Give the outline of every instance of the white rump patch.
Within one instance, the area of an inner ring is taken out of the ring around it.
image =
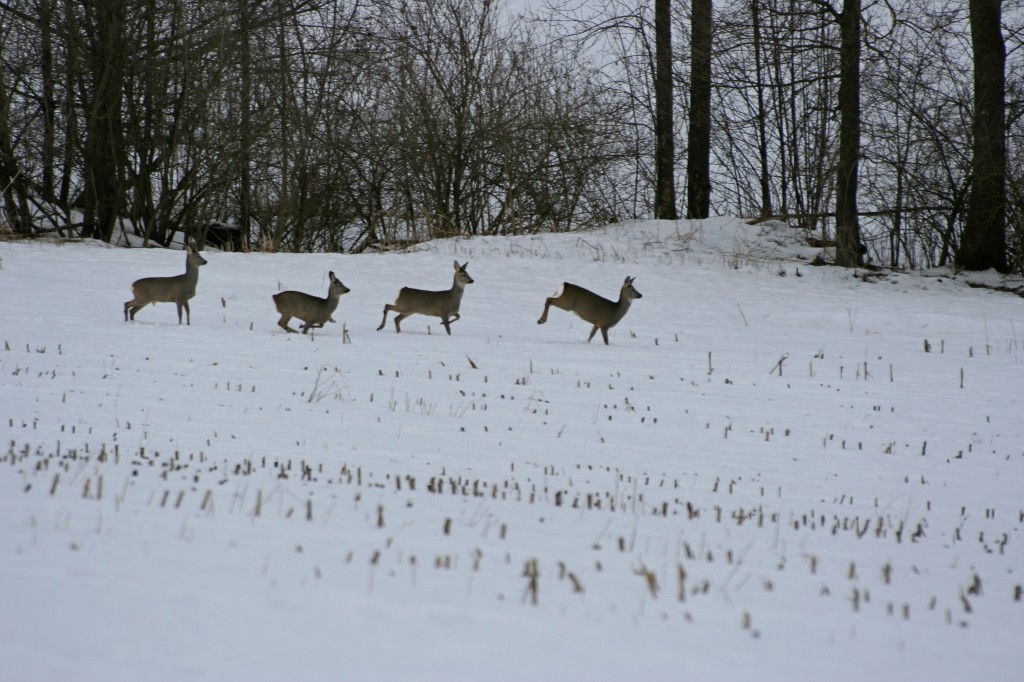
[[[552,296],[554,298],[558,298],[562,296],[564,292],[565,287],[564,282],[554,293]]]

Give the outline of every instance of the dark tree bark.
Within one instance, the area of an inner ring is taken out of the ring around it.
[[[838,17],[840,29],[840,77],[838,101],[840,119],[839,132],[839,157],[837,167],[836,213],[836,264],[845,267],[856,267],[862,264],[863,248],[860,239],[857,201],[861,119],[860,104],[861,5],[860,0],[844,0],[843,8]]]
[[[709,214],[711,185],[710,180],[711,74],[712,24],[712,0],[693,0],[691,23],[691,95],[687,157],[687,217],[692,219],[707,218]]]
[[[974,55],[974,100],[972,185],[965,226],[956,261],[960,267],[970,270],[996,269],[1001,272],[1007,272],[1005,219],[1006,209],[1005,70],[1005,45],[1001,30],[1001,0],[969,0],[971,33]]]
[[[239,0],[239,19],[240,103],[238,176],[239,198],[238,196],[239,224],[241,235],[242,249],[248,251],[252,242],[252,199],[251,150],[253,135],[251,114],[252,96],[251,30],[248,1]]]
[[[760,13],[760,0],[751,0],[751,10],[754,58],[755,62],[755,85],[757,93],[757,118],[758,152],[760,179],[760,215],[769,216],[772,212],[771,178],[769,173],[768,144],[768,114],[765,95],[767,88],[764,75],[765,69],[763,58],[764,48],[762,44]]]
[[[124,0],[102,0],[95,3],[86,3],[83,28],[85,35],[86,65],[88,76],[85,98],[86,136],[83,155],[84,211],[83,236],[110,242],[124,202],[123,165],[119,156],[124,154],[122,122],[123,89],[127,46],[124,28],[126,8]]]
[[[13,135],[9,114],[13,88],[6,83],[4,78],[0,77],[0,209],[4,209],[0,220],[0,226],[5,222],[15,234],[28,235],[32,233],[31,212],[27,201],[28,187],[24,177],[23,170],[17,162]]]
[[[671,8],[672,0],[655,0],[655,117],[655,218],[674,220],[678,218],[675,194],[674,163],[673,89],[671,35]]]
[[[41,101],[43,130],[41,168],[41,192],[44,199],[52,203],[56,201],[55,189],[56,127],[57,129],[55,95],[56,80],[54,69],[54,35],[56,30],[53,24],[55,0],[42,0],[38,3],[39,25],[39,61],[42,95]]]

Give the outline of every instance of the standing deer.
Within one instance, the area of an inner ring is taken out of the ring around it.
[[[544,324],[547,320],[549,308],[552,306],[572,312],[585,321],[594,324],[587,341],[590,342],[599,328],[605,344],[608,345],[608,330],[615,326],[626,314],[633,300],[643,297],[633,286],[634,277],[626,277],[617,302],[613,302],[586,289],[566,281],[553,296],[546,299],[543,313],[537,323]]]
[[[338,305],[340,296],[351,291],[335,276],[334,272],[329,272],[330,283],[327,298],[321,298],[298,291],[283,291],[272,296],[278,312],[282,314],[278,325],[288,333],[297,333],[287,325],[293,316],[305,322],[301,325],[302,333],[306,334],[310,329],[323,327],[326,322],[334,322],[332,315]]]
[[[152,277],[139,279],[132,284],[133,299],[124,303],[125,320],[134,320],[135,313],[150,303],[167,302],[176,302],[179,322],[181,325],[182,309],[186,314],[187,324],[190,325],[190,310],[188,301],[195,295],[199,272],[199,267],[208,263],[190,243],[187,247],[185,274],[169,277]]]
[[[439,317],[448,334],[451,335],[450,324],[460,319],[459,309],[465,286],[474,282],[466,270],[468,262],[461,265],[455,260],[454,265],[455,273],[452,288],[444,291],[429,291],[405,287],[401,289],[394,304],[385,304],[382,322],[376,331],[383,329],[386,323],[388,312],[393,311],[397,312],[394,321],[397,333],[401,332],[400,321],[413,314],[419,314]]]

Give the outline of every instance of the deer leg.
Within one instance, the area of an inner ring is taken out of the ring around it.
[[[125,321],[129,321],[129,310],[132,306],[133,300],[124,302],[124,317]]]
[[[283,313],[277,325],[286,331],[286,332],[291,333],[296,333],[296,331],[288,326],[291,316]]]
[[[549,308],[552,305],[553,299],[547,297],[542,315],[539,320],[538,318],[537,324],[544,324],[547,320]]]
[[[455,312],[446,320],[442,317],[442,321],[449,335],[451,336],[450,325],[457,321],[461,319],[460,313]]]
[[[144,307],[145,307],[145,304],[137,305],[135,303],[134,299],[131,301],[125,303],[127,316],[126,319],[130,319],[133,321],[136,313]]]
[[[386,304],[384,308],[383,318],[381,323],[377,329],[378,332],[383,329],[386,323],[387,316],[389,311],[396,310],[392,304]]]
[[[406,313],[401,313],[395,317],[394,321],[396,329],[396,333],[401,333],[400,324],[401,320],[406,318],[410,315]]]
[[[599,328],[599,326],[595,324],[592,329],[587,339],[588,343],[592,340]]]
[[[606,327],[601,327],[601,331],[604,342],[605,345],[609,345],[608,334],[608,328]]]

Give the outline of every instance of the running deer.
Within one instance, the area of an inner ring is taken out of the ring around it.
[[[278,312],[282,314],[277,324],[288,333],[297,333],[287,325],[293,316],[303,321],[302,331],[304,335],[311,329],[323,327],[326,322],[334,322],[332,315],[338,305],[340,296],[350,291],[332,272],[328,272],[330,282],[327,298],[321,298],[298,291],[283,291],[272,296]]]
[[[450,324],[460,319],[459,309],[465,286],[474,282],[467,270],[468,262],[461,265],[455,260],[454,265],[455,273],[452,288],[444,291],[429,291],[403,287],[394,303],[385,305],[383,318],[377,332],[384,328],[390,310],[398,313],[394,318],[396,332],[401,332],[400,321],[413,314],[419,314],[439,317],[447,333],[451,335]]]
[[[588,338],[589,343],[600,328],[605,345],[608,345],[608,330],[615,326],[626,314],[633,300],[643,297],[633,286],[634,277],[626,277],[617,302],[613,302],[586,289],[570,283],[565,282],[553,296],[546,299],[543,313],[537,324],[544,324],[547,320],[549,308],[552,306],[572,312],[585,321],[594,325]]]
[[[190,243],[187,247],[185,274],[169,277],[152,277],[139,279],[132,284],[133,299],[124,303],[125,320],[134,320],[135,314],[146,305],[161,302],[176,302],[179,324],[181,324],[183,308],[186,314],[187,324],[190,325],[190,310],[188,301],[195,295],[199,273],[199,267],[208,263]]]

